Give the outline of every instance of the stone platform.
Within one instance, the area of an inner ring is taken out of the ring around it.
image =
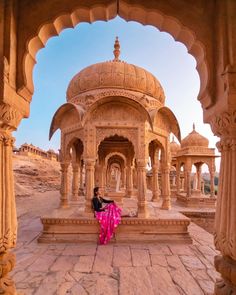
[[[111,242],[128,242],[161,242],[165,243],[169,242],[178,243],[191,243],[192,241],[188,231],[188,227],[190,223],[190,219],[182,214],[177,212],[156,209],[155,214],[151,214],[150,218],[126,217],[122,217],[121,223],[116,230],[115,236]],[[43,230],[37,242],[51,243],[54,242],[97,242],[99,231],[99,222],[93,217],[87,217],[83,215],[83,212],[77,212],[74,206],[73,208],[63,209],[57,209],[50,215],[41,217],[41,221],[43,226]]]
[[[203,195],[195,195],[188,197],[184,194],[178,194],[176,200],[177,198],[177,202],[181,204],[182,206],[196,208],[215,208],[216,206],[216,199],[217,198]]]
[[[43,229],[39,217],[43,215],[51,216],[52,209],[59,205],[59,193],[50,191],[25,198],[16,198],[18,218],[18,237],[16,247],[13,251],[16,255],[16,266],[10,274],[15,281],[18,295],[25,295],[78,294],[82,295],[89,294],[105,294],[109,295],[142,294],[154,295],[158,294],[179,295],[196,295],[213,294],[215,281],[221,277],[214,269],[214,256],[220,253],[214,248],[213,236],[195,224],[191,223],[188,228],[193,241],[191,245],[167,243],[110,243],[104,246],[93,242],[89,243],[38,243],[37,238]],[[158,213],[161,202],[152,203],[153,213]],[[173,202],[172,210],[181,210],[180,206]],[[69,208],[63,214],[68,215]],[[77,205],[76,211],[80,211]]]

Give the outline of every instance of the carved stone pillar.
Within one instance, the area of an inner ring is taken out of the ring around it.
[[[95,163],[95,160],[91,159],[85,159],[85,164],[86,182],[86,190],[85,201],[86,199],[85,208],[85,212],[88,213],[92,213],[91,201],[93,196],[94,182]]]
[[[106,167],[104,161],[101,161],[100,167],[99,180],[99,185],[102,195],[106,194],[105,193],[105,187],[106,171]]]
[[[0,129],[0,195],[1,207],[0,216],[1,220],[0,227],[0,294],[16,294],[15,286],[13,282],[7,274],[14,268],[15,262],[15,254],[7,252],[9,248],[15,247],[16,242],[17,230],[17,223],[15,203],[14,183],[13,179],[12,160],[12,151],[14,139],[8,131]]]
[[[186,197],[190,197],[191,195],[191,162],[189,162],[189,159],[187,159],[184,166],[184,190],[186,193]]]
[[[155,202],[159,201],[159,191],[158,174],[158,166],[157,164],[153,164],[152,169],[152,181],[153,179],[152,186],[152,193],[153,191],[152,201]]]
[[[129,165],[126,170],[127,171],[126,176],[126,195],[127,197],[131,197],[133,192],[133,173],[131,165]]]
[[[180,182],[180,167],[179,163],[177,163],[176,168],[176,186],[177,194],[181,193],[180,192],[181,183]]]
[[[236,182],[235,184],[236,175],[236,111],[222,113],[220,116],[215,117],[211,124],[212,129],[215,135],[219,136],[221,138],[217,145],[218,150],[221,152],[221,159],[219,181],[218,188],[217,203],[215,219],[215,237],[214,237],[216,249],[222,253],[215,257],[215,266],[217,271],[221,273],[222,279],[215,284],[215,294],[219,295],[226,294],[236,294]]]
[[[63,162],[59,164],[61,165],[61,187],[60,191],[61,197],[60,207],[63,208],[67,208],[69,206],[68,197],[69,193],[68,186],[68,172],[69,162]]]
[[[102,169],[100,163],[99,165],[98,161],[96,161],[95,164],[94,180],[94,186],[100,186],[100,178]]]
[[[84,162],[85,161],[81,160],[80,165],[80,170],[79,185],[79,195],[84,196],[84,181],[83,176]]]
[[[197,188],[200,192],[201,188],[201,166],[197,166]]]
[[[215,168],[212,164],[212,166],[210,170],[210,195],[211,197],[215,197],[215,187],[214,183],[215,173]]]
[[[221,254],[215,257],[215,266],[217,271],[221,273],[222,277],[221,281],[217,282],[216,287],[216,294],[236,294],[236,196],[236,187],[235,183],[236,175],[236,133],[234,137],[222,138],[221,141],[216,145],[221,153],[221,161],[219,181],[215,222],[215,227],[216,231],[215,236],[215,241],[216,249],[220,250]]]
[[[146,202],[146,164],[145,160],[139,159],[141,160],[137,160],[137,175],[138,193],[138,216],[141,217],[147,217],[148,211],[147,213]]]
[[[171,209],[170,191],[170,183],[169,178],[170,172],[170,168],[168,164],[167,164],[163,167],[162,168],[162,196],[163,200],[162,205],[162,209],[168,210]]]
[[[77,201],[79,199],[78,197],[79,181],[79,163],[73,163],[72,166],[72,174],[73,172],[72,181],[72,199],[73,201]]]

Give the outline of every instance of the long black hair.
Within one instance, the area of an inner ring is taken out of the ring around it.
[[[99,187],[94,187],[94,196],[97,196],[98,195]]]

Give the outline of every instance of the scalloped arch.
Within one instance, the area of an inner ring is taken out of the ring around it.
[[[116,128],[108,128],[104,129],[98,129],[97,132],[96,151],[98,151],[99,147],[99,146],[103,140],[104,141],[107,138],[115,136],[119,136],[124,138],[128,140],[132,145],[134,149],[134,152],[137,157],[138,153],[138,148],[137,132],[138,132],[136,128],[128,128],[127,130]]]
[[[118,152],[112,152],[108,154],[105,158],[105,164],[106,166],[110,158],[114,156],[118,156],[123,159],[123,160],[126,166],[127,159],[126,161],[126,158],[122,153]]]
[[[23,59],[24,63],[23,69],[24,85],[18,90],[23,96],[29,93],[32,95],[34,89],[32,75],[33,68],[36,62],[35,58],[38,50],[45,46],[48,39],[59,34],[64,28],[71,28],[82,22],[86,22],[91,23],[100,20],[108,21],[118,15],[127,21],[136,21],[144,25],[151,25],[162,31],[169,33],[175,40],[184,44],[189,52],[195,59],[197,64],[196,68],[199,74],[200,80],[200,89],[198,97],[202,104],[205,108],[209,107],[213,102],[210,96],[208,86],[209,80],[209,66],[206,57],[206,49],[202,43],[198,40],[194,31],[183,25],[178,18],[167,15],[156,9],[147,9],[135,3],[129,5],[123,2],[119,2],[119,14],[116,10],[116,3],[113,2],[109,5],[100,5],[89,7],[76,7],[72,13],[63,13],[63,12],[54,19],[41,25],[38,29],[37,33],[33,36],[31,38],[26,45],[26,51]]]

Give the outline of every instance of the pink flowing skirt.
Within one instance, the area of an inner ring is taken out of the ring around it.
[[[106,204],[105,211],[97,212],[95,212],[96,219],[99,221],[100,225],[99,243],[102,244],[107,244],[111,238],[112,238],[115,231],[115,229],[121,221],[121,208],[120,208],[114,203],[108,203],[110,204]]]

